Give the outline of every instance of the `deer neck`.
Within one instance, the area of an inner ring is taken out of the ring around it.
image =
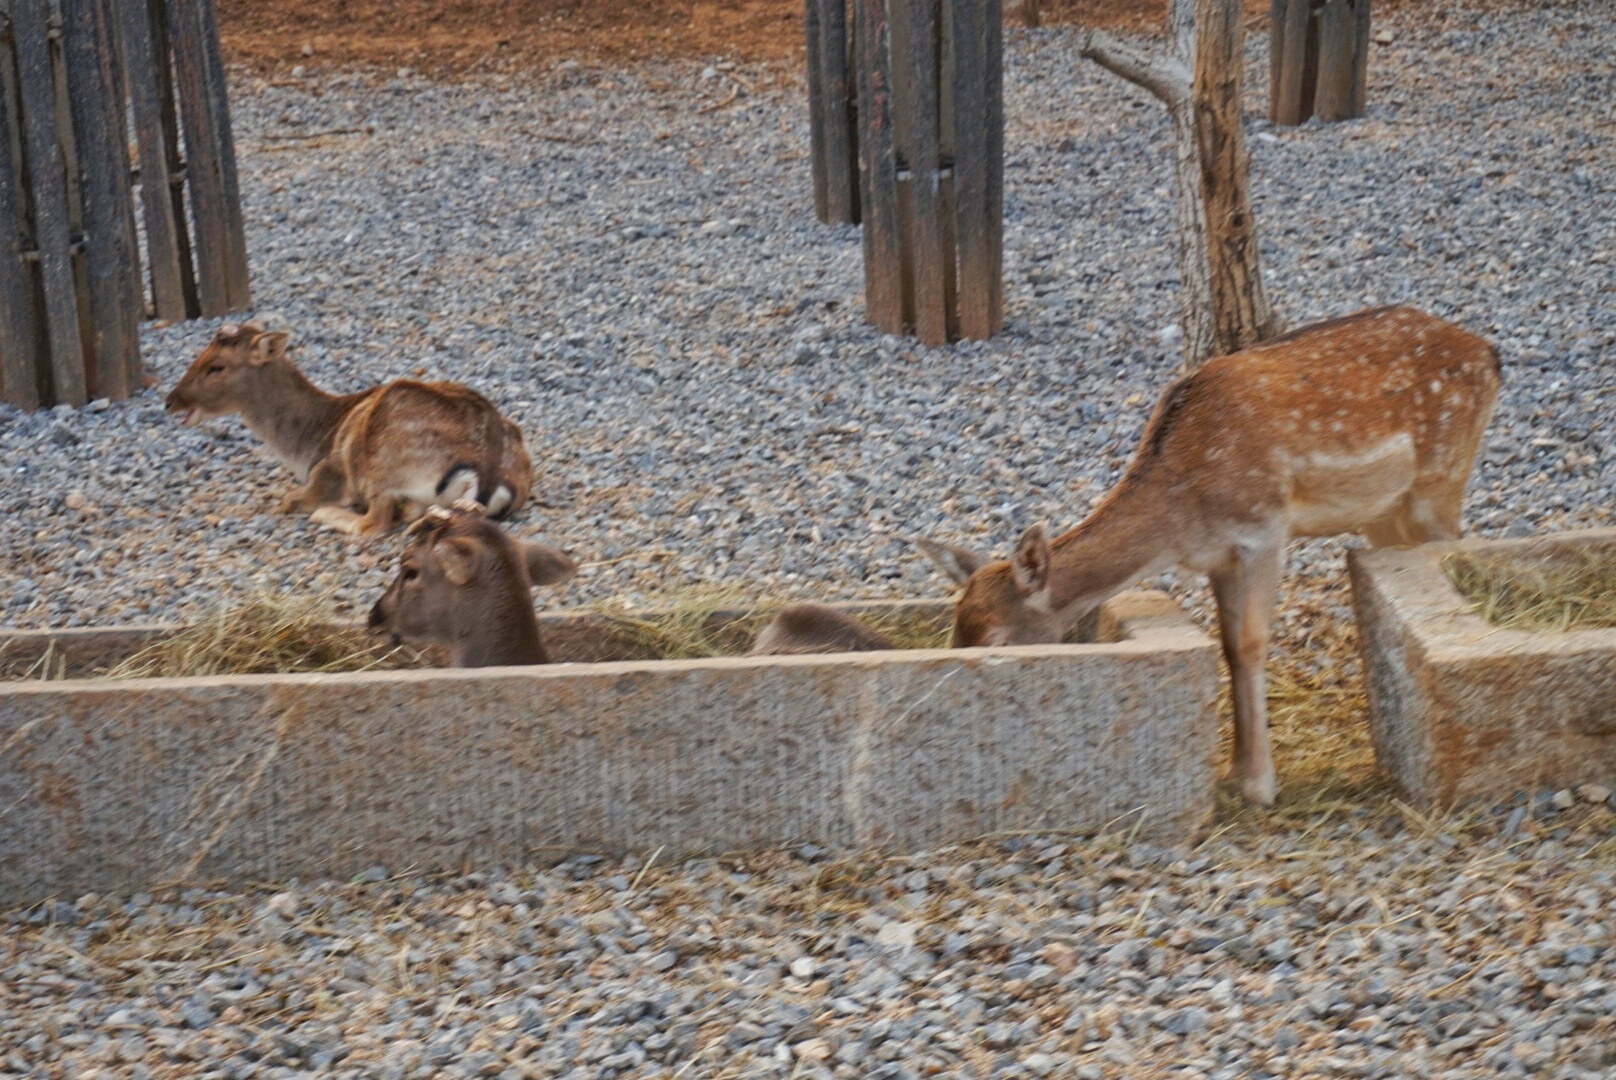
[[[524,581],[520,589],[502,590],[497,602],[462,605],[462,625],[458,627],[452,661],[456,667],[518,666],[548,663],[548,658],[543,646],[535,613]]]
[[[366,394],[334,395],[318,388],[290,363],[269,365],[258,394],[242,405],[241,414],[246,426],[275,453],[280,460],[295,472],[300,480],[305,479],[313,465],[329,454],[337,428],[345,416]]]
[[[1074,624],[1100,603],[1139,579],[1177,562],[1173,541],[1177,516],[1167,501],[1150,497],[1139,477],[1126,477],[1084,521],[1051,543],[1050,607]]]

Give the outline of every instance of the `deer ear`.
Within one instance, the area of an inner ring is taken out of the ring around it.
[[[286,332],[274,331],[259,334],[254,340],[251,349],[251,363],[256,367],[285,356],[289,336]]]
[[[1018,589],[1025,596],[1031,596],[1044,590],[1048,584],[1051,559],[1050,547],[1044,526],[1040,523],[1029,527],[1021,537],[1011,561],[1012,575]]]
[[[577,566],[573,559],[559,549],[539,543],[522,541],[520,545],[524,562],[530,582],[533,586],[557,584],[570,578],[576,573]]]
[[[458,587],[466,586],[476,579],[480,552],[476,542],[467,537],[451,537],[433,545],[430,550],[445,578]]]
[[[983,557],[966,549],[922,538],[915,538],[914,543],[944,571],[957,584],[964,585],[987,560]]]

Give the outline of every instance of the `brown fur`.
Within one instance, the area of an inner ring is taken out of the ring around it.
[[[1416,543],[1461,535],[1461,499],[1500,385],[1497,353],[1486,341],[1428,314],[1401,306],[1365,312],[1309,327],[1210,362],[1164,391],[1126,475],[1084,522],[1049,543],[1040,525],[1027,531],[1011,561],[990,562],[933,544],[927,550],[965,589],[955,608],[954,645],[1054,643],[1095,606],[1146,573],[1175,565],[1209,574],[1217,595],[1224,648],[1236,685],[1237,771],[1249,799],[1270,802],[1274,792],[1261,675],[1285,542],[1292,536],[1323,536],[1358,531],[1376,545]]]
[[[783,608],[759,634],[749,654],[756,656],[890,650],[895,647],[889,638],[842,611],[820,604],[802,603]]]
[[[281,512],[311,512],[316,521],[349,532],[371,536],[391,529],[400,517],[413,521],[429,506],[445,505],[460,497],[474,497],[500,516],[524,505],[532,485],[532,465],[519,429],[481,395],[461,384],[401,379],[350,395],[332,395],[313,386],[286,355],[286,335],[251,323],[223,327],[168,396],[167,407],[190,425],[202,418],[241,413],[246,423],[305,484],[282,500]]]
[[[368,621],[371,629],[414,644],[446,646],[450,651],[454,667],[471,667],[537,664],[548,663],[531,598],[532,586],[562,582],[576,571],[572,560],[556,548],[512,538],[496,524],[484,518],[475,504],[461,504],[451,511],[433,507],[411,529],[396,576],[373,607]]]

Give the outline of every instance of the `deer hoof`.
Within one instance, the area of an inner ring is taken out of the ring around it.
[[[1250,777],[1241,779],[1241,792],[1245,803],[1266,807],[1274,805],[1276,797],[1276,783],[1272,774],[1264,776]]]
[[[309,516],[309,520],[315,525],[351,535],[358,534],[358,517],[352,511],[333,506],[322,506],[315,509]]]

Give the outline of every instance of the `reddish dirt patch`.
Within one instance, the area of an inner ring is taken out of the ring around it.
[[[732,56],[739,59],[772,59],[800,52],[803,33],[801,0],[378,0],[221,0],[219,6],[222,42],[231,59],[261,67],[322,63],[409,66],[431,71],[515,68],[570,57],[601,61],[631,61],[656,56]]]
[[[566,57],[608,62],[632,61],[655,56],[728,56],[742,60],[787,58],[802,52],[803,0],[219,0],[222,40],[230,59],[261,68],[319,63],[406,66],[433,71],[460,71],[528,66]],[[1162,26],[1165,0],[1044,0],[1045,23],[1077,21],[1118,30],[1150,30]],[[1019,25],[1015,0],[1007,0],[1010,25]],[[1246,0],[1265,11],[1269,0]]]
[[[526,67],[566,58],[605,63],[631,62],[652,57],[725,55],[743,61],[793,58],[802,51],[803,0],[218,0],[222,38],[230,60],[266,70],[298,64],[371,65],[387,68],[407,66],[439,73]],[[1166,0],[1040,0],[1043,25],[1074,23],[1121,32],[1159,32],[1164,24]],[[1271,0],[1243,0],[1252,32],[1265,30]],[[1379,0],[1376,11],[1417,6],[1430,0]],[[1003,0],[1009,25],[1021,25],[1020,0]]]

